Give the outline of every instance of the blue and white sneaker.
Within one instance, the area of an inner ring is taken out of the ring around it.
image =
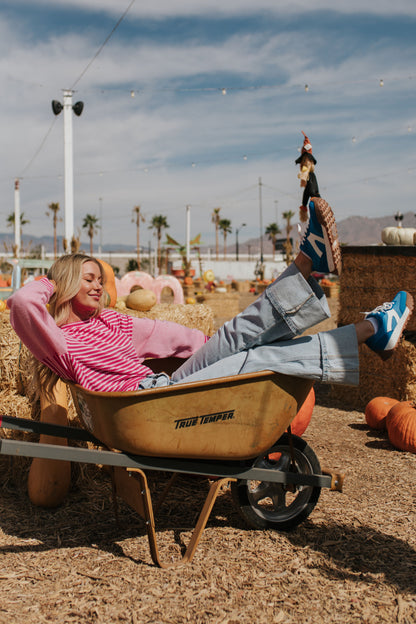
[[[414,303],[412,295],[404,291],[399,291],[392,301],[384,303],[365,315],[365,319],[373,318],[377,320],[378,329],[374,335],[366,341],[367,345],[384,359],[389,358],[392,354],[412,313]]]
[[[309,202],[310,217],[308,226],[303,239],[300,245],[300,250],[308,257],[312,260],[313,270],[317,272],[326,273],[331,273],[340,275],[342,266],[341,259],[341,254],[334,214],[327,202],[321,198],[314,198]]]

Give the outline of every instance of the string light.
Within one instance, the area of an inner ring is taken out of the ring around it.
[[[309,85],[307,84],[306,83],[304,88],[307,93],[309,89]]]
[[[384,80],[382,79],[380,79],[380,84],[379,82],[381,88],[382,87],[384,86]]]
[[[135,96],[135,91],[133,90],[131,90],[130,95],[133,99]]]
[[[221,93],[222,91],[222,95],[226,95],[227,94],[227,90],[226,88],[222,88]]]

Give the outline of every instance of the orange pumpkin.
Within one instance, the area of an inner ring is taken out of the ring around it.
[[[188,276],[184,278],[184,284],[187,285],[192,285],[193,283],[193,278]]]
[[[105,290],[109,297],[109,301],[106,305],[110,307],[114,307],[116,303],[117,299],[117,294],[115,280],[114,272],[111,266],[106,262],[100,259],[98,259],[103,269],[105,276]]]
[[[314,388],[312,387],[304,402],[298,412],[291,424],[291,431],[294,435],[301,436],[306,430],[311,420],[313,409],[315,405],[315,395]],[[281,454],[279,453],[270,453],[267,457],[271,460],[278,461]]]
[[[389,440],[393,446],[401,450],[416,453],[416,410],[414,401],[399,402],[391,408],[386,417],[386,424]]]
[[[314,388],[312,387],[304,402],[298,412],[291,424],[291,429],[292,433],[298,436],[302,436],[305,431],[310,423],[314,406],[315,406],[315,395]]]
[[[71,481],[71,462],[60,460],[35,457],[32,461],[28,477],[27,489],[30,500],[35,505],[47,508],[56,507],[62,503],[70,489]],[[51,402],[41,391],[40,397],[41,414],[40,421],[64,426],[68,425],[67,418],[68,406],[66,385],[59,379],[54,390],[54,398]],[[67,446],[67,440],[63,438],[41,434],[39,441],[41,443]]]
[[[369,427],[376,430],[384,430],[386,427],[386,418],[389,411],[399,400],[387,397],[376,397],[367,404],[365,411],[365,418]]]

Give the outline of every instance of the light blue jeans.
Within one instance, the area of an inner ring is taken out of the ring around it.
[[[293,263],[246,309],[221,327],[212,338],[169,377],[165,374],[151,375],[140,383],[141,389],[210,379],[265,370],[336,384],[357,385],[359,381],[359,363],[357,338],[354,324],[309,336],[300,336],[305,330],[330,317],[330,311],[323,291],[312,277],[306,281]]]

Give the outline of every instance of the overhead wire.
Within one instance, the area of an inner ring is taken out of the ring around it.
[[[30,160],[24,168],[21,173],[18,177],[18,179],[22,179],[24,175],[24,174],[30,167],[42,149],[46,141],[54,126],[56,121],[56,117],[55,117],[40,144],[38,148]]]
[[[70,90],[73,91],[75,87],[86,73],[108,42],[127,15],[136,0],[131,0],[128,6],[114,26],[111,31],[92,58],[71,86]],[[39,146],[32,157],[17,178],[21,179],[26,171],[29,169],[43,148],[53,128],[57,118],[55,117],[42,140]]]
[[[114,33],[118,28],[128,13],[135,2],[135,0],[131,0],[130,4],[128,6],[114,26],[111,31],[92,58],[70,88],[72,91],[78,83],[86,73],[96,59],[102,51]]]

